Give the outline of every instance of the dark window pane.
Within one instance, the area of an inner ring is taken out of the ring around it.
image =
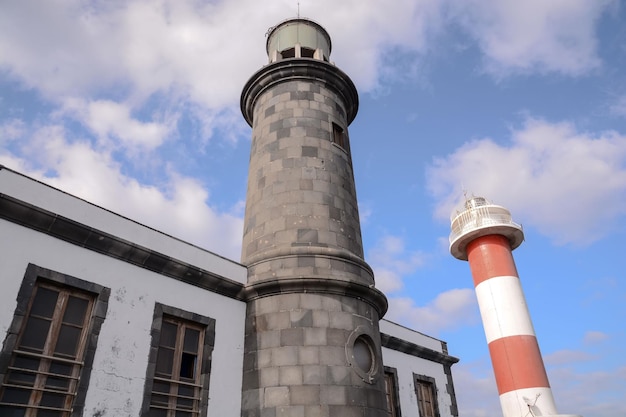
[[[160,392],[169,393],[170,389],[170,383],[159,381],[154,381],[153,386],[153,391],[156,392]]]
[[[157,357],[156,370],[157,374],[165,375],[167,376],[171,376],[172,372],[174,354],[173,350],[165,348],[159,348]]]
[[[38,414],[37,412],[37,417],[62,417],[62,413],[61,411],[45,410],[39,410]]]
[[[181,360],[180,373],[180,377],[182,378],[195,379],[195,371],[197,360],[197,355],[188,353],[182,353]]]
[[[55,309],[59,293],[56,291],[50,289],[39,287],[36,294],[32,305],[30,314],[51,318]]]
[[[74,365],[66,364],[62,363],[53,361],[50,366],[49,372],[51,373],[70,376],[72,374],[73,366]]]
[[[192,413],[190,412],[177,411],[176,413],[176,417],[192,417]]]
[[[62,394],[51,393],[49,392],[44,392],[41,399],[40,405],[42,406],[58,408],[63,408],[66,396]]]
[[[69,379],[63,378],[59,378],[48,376],[46,379],[46,388],[59,390],[62,391],[67,391],[69,387]]]
[[[55,354],[56,353],[69,356],[74,358],[76,354],[76,350],[80,339],[81,329],[67,325],[62,325],[59,334],[55,350]]]
[[[43,319],[33,317],[29,317],[27,324],[20,342],[20,347],[33,349],[35,350],[42,351],[44,347],[47,338],[50,325],[50,321]]]
[[[19,368],[27,369],[36,370],[39,368],[39,364],[40,360],[36,358],[25,357],[21,356],[16,356],[14,360],[13,366]]]
[[[26,408],[10,407],[0,406],[0,415],[8,417],[24,417],[26,412]]]
[[[281,52],[282,57],[285,58],[294,58],[295,56],[295,48],[291,48]]]
[[[166,406],[168,406],[169,397],[165,395],[161,395],[153,393],[151,399],[151,405]]]
[[[167,417],[167,410],[159,409],[151,409],[149,413],[149,417]]]
[[[84,322],[85,315],[88,305],[88,300],[76,297],[70,296],[68,302],[66,310],[63,318],[63,322],[77,325],[81,326]]]
[[[5,387],[1,401],[6,402],[17,404],[28,404],[31,393],[31,390],[27,389],[22,389],[9,387]]]
[[[37,376],[33,373],[29,373],[17,371],[9,371],[8,380],[9,383],[18,385],[33,386],[34,383]]]
[[[310,48],[302,47],[301,48],[301,57],[306,58],[313,58],[314,56],[315,50]]]
[[[178,391],[178,395],[188,397],[194,397],[195,389],[196,388],[188,386],[182,385],[180,385]]]
[[[194,401],[191,399],[178,398],[177,403],[177,408],[187,410],[193,410]]]
[[[185,332],[184,343],[184,351],[194,353],[198,353],[198,346],[200,331],[193,329],[187,328]]]
[[[167,322],[163,322],[161,332],[160,339],[160,343],[159,341],[160,346],[165,346],[174,348],[176,343],[177,328],[176,324],[169,323]]]

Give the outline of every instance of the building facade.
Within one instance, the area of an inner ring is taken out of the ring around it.
[[[270,63],[251,77],[242,94],[242,112],[252,127],[252,145],[241,263],[231,261],[93,205],[6,168],[0,169],[0,220],[1,246],[0,337],[4,338],[0,358],[0,416],[240,416],[251,417],[272,416],[458,416],[451,371],[456,359],[448,354],[446,343],[382,319],[387,309],[387,298],[375,288],[373,271],[364,260],[347,128],[358,110],[358,93],[347,75],[329,62],[331,39],[322,27],[308,19],[293,19],[278,25],[269,32],[267,47]]]

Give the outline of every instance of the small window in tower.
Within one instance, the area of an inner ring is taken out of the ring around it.
[[[283,59],[288,58],[294,58],[295,56],[295,48],[290,48],[281,52],[282,57]]]
[[[345,150],[348,151],[348,141],[347,136],[344,130],[338,125],[334,123],[332,123],[333,132],[332,137],[332,141],[339,146]]]
[[[310,48],[302,47],[301,48],[301,57],[304,58],[314,58],[315,50]]]

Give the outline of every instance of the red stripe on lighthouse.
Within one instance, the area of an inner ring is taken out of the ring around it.
[[[515,264],[512,256],[510,244],[507,238],[501,235],[487,235],[475,239],[467,245],[467,249],[468,259],[475,286],[490,278],[500,276],[518,276]]]
[[[500,395],[515,390],[526,388],[550,387],[537,341],[536,336],[524,335],[520,335],[501,338],[493,341],[489,344],[489,348],[497,385],[498,389]]]

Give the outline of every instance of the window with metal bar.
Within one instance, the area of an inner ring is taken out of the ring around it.
[[[67,417],[71,413],[78,386],[95,296],[75,289],[38,281],[34,288],[32,297],[7,368],[0,392],[0,414],[18,417]]]
[[[439,417],[438,405],[437,404],[436,387],[434,378],[422,375],[415,375],[414,373],[415,389],[417,398],[420,417]]]
[[[164,317],[159,342],[154,380],[150,405],[151,411],[149,415],[167,417],[192,416],[199,416],[202,385],[200,379],[200,365],[202,361],[202,349],[204,338],[204,330],[200,326],[185,322],[169,317]]]
[[[213,347],[215,320],[199,315],[157,303],[155,307],[155,316],[153,322],[152,352],[147,376],[143,415],[153,417],[203,417],[207,415],[208,389],[211,351]]]
[[[385,367],[384,370],[384,378],[385,388],[387,403],[387,413],[389,417],[401,417],[399,402],[397,383],[397,372],[395,368]]]

